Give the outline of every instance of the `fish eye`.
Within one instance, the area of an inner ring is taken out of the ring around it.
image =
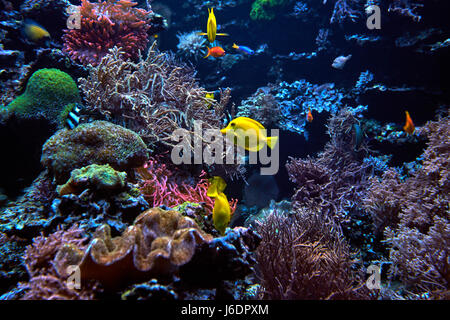
[[[233,128],[236,124],[234,122],[231,122],[230,124]]]

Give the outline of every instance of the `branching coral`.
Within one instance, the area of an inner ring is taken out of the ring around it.
[[[270,127],[274,125],[277,125],[280,120],[281,116],[281,111],[278,102],[270,92],[270,88],[259,88],[252,96],[245,100],[241,102],[241,104],[238,108],[237,116],[251,117],[255,120],[260,122],[266,127]]]
[[[155,43],[149,50],[147,58],[135,63],[125,60],[122,51],[115,49],[105,56],[97,67],[92,69],[88,78],[79,80],[81,89],[88,103],[88,110],[98,112],[107,117],[111,121],[122,124],[140,134],[150,147],[158,142],[173,146],[171,139],[173,133],[176,129],[183,128],[192,132],[195,120],[203,121],[204,128],[217,128],[221,126],[224,115],[224,110],[229,98],[229,90],[224,91],[220,103],[205,99],[206,90],[198,85],[194,77],[196,73],[185,65],[176,62],[173,56],[157,51]]]
[[[341,23],[345,21],[347,19],[351,20],[353,22],[360,16],[359,12],[353,8],[353,6],[359,4],[360,0],[336,0],[332,16],[330,20],[330,23],[334,23],[336,22]]]
[[[386,241],[390,248],[390,258],[393,264],[389,275],[391,279],[400,278],[407,286],[410,291],[417,294],[428,293],[441,294],[449,291],[450,276],[449,265],[450,229],[449,216],[450,186],[450,143],[448,139],[450,132],[450,115],[438,121],[428,123],[421,129],[429,138],[428,146],[421,157],[423,159],[422,168],[413,173],[412,176],[403,181],[397,172],[390,170],[383,175],[382,179],[372,178],[369,191],[364,201],[366,209],[373,215],[379,233],[386,227],[385,233]]]
[[[393,3],[390,4],[388,10],[390,12],[394,12],[399,14],[405,16],[411,17],[415,22],[419,22],[422,18],[417,12],[418,9],[423,7],[425,5],[424,4],[413,2],[410,0],[393,0]]]
[[[140,188],[146,199],[153,207],[164,206],[173,207],[188,202],[203,203],[207,213],[211,214],[214,206],[214,199],[206,195],[209,184],[207,179],[202,178],[196,183],[190,184],[181,175],[181,173],[174,168],[169,169],[168,165],[161,162],[155,158],[152,158],[142,167],[136,169],[141,179]],[[237,204],[237,199],[230,200],[231,214],[235,211]],[[202,177],[205,173],[203,172]]]
[[[367,153],[367,143],[358,128],[359,122],[349,109],[344,109],[331,118],[328,127],[328,133],[331,139],[317,158],[299,159],[291,159],[286,165],[290,178],[298,187],[293,197],[294,205],[305,206],[312,209],[320,208],[323,214],[327,214],[336,218],[340,221],[348,221],[350,212],[361,208],[360,201],[367,184],[367,179],[372,169],[370,162],[362,161]]]
[[[148,41],[148,31],[151,26],[151,11],[133,7],[137,4],[126,0],[106,0],[96,3],[92,3],[87,0],[82,0],[80,9],[81,19],[81,29],[76,29],[66,30],[63,37],[64,43],[63,50],[68,53],[71,58],[85,64],[97,65],[108,52],[108,50],[116,46],[120,47],[124,50],[123,54],[125,58],[134,58],[138,57],[140,51],[145,51]]]
[[[263,289],[263,298],[268,299],[369,299],[369,294],[359,274],[352,270],[352,262],[349,248],[344,239],[339,227],[334,222],[318,212],[311,211],[304,209],[298,209],[290,216],[276,211],[257,222],[257,231],[262,237],[261,243],[257,250],[257,263],[256,267],[259,272]]]

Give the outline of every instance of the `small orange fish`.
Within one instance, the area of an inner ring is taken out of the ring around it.
[[[406,115],[406,122],[404,127],[403,128],[406,133],[410,135],[414,133],[415,129],[415,127],[408,111],[405,111]]]
[[[313,117],[310,108],[307,115],[307,121],[311,123],[313,121]]]
[[[208,51],[207,55],[203,58],[206,58],[210,56],[217,58],[223,57],[225,54],[225,50],[224,52],[223,48],[216,46],[211,48],[207,47]]]

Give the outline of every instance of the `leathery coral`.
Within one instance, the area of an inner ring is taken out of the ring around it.
[[[107,54],[109,49],[117,46],[123,49],[125,58],[136,58],[140,52],[146,49],[148,41],[148,31],[150,27],[151,11],[133,7],[138,4],[125,0],[107,0],[96,3],[92,3],[87,0],[82,0],[80,9],[81,19],[81,28],[77,29],[65,30],[63,50],[68,53],[71,58],[80,62],[85,65],[90,64],[97,65],[103,57]]]
[[[197,246],[212,240],[212,236],[203,232],[193,220],[183,216],[177,211],[168,211],[158,208],[154,208],[146,211],[136,218],[135,223],[126,230],[121,236],[112,239],[109,226],[105,225],[98,228],[92,240],[83,255],[79,255],[80,250],[71,246],[66,246],[59,251],[55,263],[61,276],[65,278],[68,265],[73,264],[77,259],[82,281],[93,279],[98,281],[107,289],[119,288],[131,283],[148,280],[154,277],[166,277],[176,273],[179,267],[190,261],[194,254]]]
[[[182,128],[192,132],[194,128],[194,121],[198,120],[203,122],[203,128],[219,128],[222,124],[225,108],[230,96],[230,90],[223,91],[220,102],[205,98],[207,91],[199,85],[195,79],[195,71],[175,60],[172,55],[157,51],[155,41],[149,50],[146,58],[141,60],[137,63],[126,61],[123,51],[116,48],[111,50],[109,54],[105,56],[97,67],[91,69],[88,78],[79,78],[80,87],[86,99],[88,112],[99,113],[111,121],[122,125],[140,134],[149,147],[153,147],[157,143],[173,146],[172,135],[176,129]]]
[[[370,181],[370,187],[364,202],[366,210],[371,213],[377,223],[378,233],[384,231],[385,239],[389,247],[389,256],[392,266],[388,272],[389,280],[399,279],[406,285],[409,292],[420,295],[425,294],[425,298],[436,298],[449,297],[450,271],[449,260],[450,236],[449,210],[450,194],[450,143],[448,137],[450,133],[450,115],[437,121],[429,122],[419,130],[428,137],[429,141],[427,147],[422,156],[422,167],[410,177],[402,181],[399,174],[391,168],[383,176],[381,180],[373,177]]]

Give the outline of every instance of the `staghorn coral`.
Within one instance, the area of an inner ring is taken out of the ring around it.
[[[397,277],[406,285],[408,290],[415,294],[427,294],[433,297],[448,294],[450,279],[449,265],[450,229],[449,217],[450,185],[450,143],[448,139],[450,132],[450,115],[437,121],[427,123],[420,131],[430,139],[422,156],[422,167],[413,173],[411,177],[403,180],[397,172],[391,169],[386,172],[380,180],[374,177],[370,181],[370,188],[364,200],[365,209],[373,216],[378,233],[385,231],[385,240],[390,249],[389,257],[393,264],[389,272],[389,278],[394,281]]]
[[[108,50],[116,46],[121,47],[125,58],[137,58],[140,52],[146,49],[148,41],[148,32],[151,27],[151,12],[144,9],[133,7],[137,4],[126,0],[105,0],[92,3],[87,0],[82,0],[80,8],[81,20],[81,25],[80,29],[65,30],[63,50],[74,60],[78,61],[85,65],[90,64],[97,65],[108,52]]]
[[[182,216],[179,212],[154,208],[146,211],[136,218],[135,223],[131,226],[119,237],[112,238],[109,226],[105,225],[97,229],[93,239],[82,256],[79,255],[79,250],[72,247],[67,247],[58,255],[59,259],[57,262],[59,274],[64,277],[67,266],[67,261],[73,262],[78,259],[82,280],[94,279],[100,281],[106,289],[117,288],[141,280],[151,279],[153,277],[165,277],[177,272],[178,268],[191,260],[198,245],[212,240],[212,236],[204,233],[192,219]]]
[[[349,248],[345,241],[339,226],[332,220],[318,212],[298,207],[292,214],[288,215],[275,211],[257,222],[257,230],[263,239],[258,247],[256,257],[257,263],[256,267],[260,278],[262,289],[262,298],[267,299],[367,299],[371,297],[359,274],[351,269],[353,264]]]
[[[205,174],[203,171],[198,182],[189,183],[188,181],[176,167],[164,163],[159,159],[151,157],[149,161],[143,166],[135,170],[139,175],[141,180],[140,185],[140,189],[149,203],[154,207],[165,205],[165,206],[172,207],[183,204],[185,202],[202,203],[207,213],[211,215],[214,205],[214,199],[206,195],[209,184],[207,179],[202,178]],[[235,210],[237,205],[237,199],[232,199],[229,201],[232,214]]]
[[[190,68],[175,61],[173,56],[157,51],[155,41],[146,58],[134,63],[125,60],[123,52],[116,48],[103,58],[99,65],[95,68],[91,69],[89,77],[79,79],[80,87],[88,104],[87,109],[91,112],[98,112],[113,122],[121,124],[141,135],[147,144],[152,147],[157,143],[161,143],[171,146],[175,143],[171,141],[172,133],[177,129],[182,128],[192,131],[194,127],[194,121],[203,121],[203,128],[217,128],[221,126],[225,107],[228,102],[230,90],[222,91],[220,103],[206,99],[206,90],[198,85],[194,78],[195,74]]]
[[[60,184],[65,183],[68,179],[72,170],[92,164],[108,164],[113,168],[120,171],[126,171],[143,164],[147,158],[147,147],[140,137],[132,131],[105,121],[96,121],[89,123],[80,125],[72,130],[64,129],[60,130],[47,140],[43,147],[42,152],[41,162],[54,176],[57,183]]]

